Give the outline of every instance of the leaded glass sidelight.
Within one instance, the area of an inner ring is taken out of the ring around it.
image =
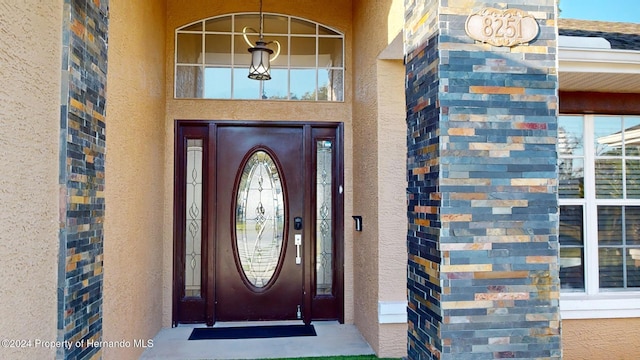
[[[267,152],[261,150],[254,153],[247,161],[242,171],[239,185],[236,196],[236,250],[244,275],[250,284],[258,288],[265,287],[273,277],[281,257],[284,234],[284,200],[281,177],[275,162]]]
[[[201,296],[201,276],[202,254],[201,248],[202,238],[202,171],[203,139],[189,139],[187,142],[187,164],[185,184],[186,184],[186,211],[185,254],[185,296],[190,297],[197,297]]]
[[[333,279],[333,263],[332,265],[333,251],[332,192],[332,141],[328,140],[321,140],[316,142],[316,235],[316,295],[328,295],[332,294]]]

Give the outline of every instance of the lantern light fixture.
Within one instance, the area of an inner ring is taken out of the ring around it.
[[[249,27],[244,27],[242,31],[245,42],[250,46],[248,50],[251,54],[251,61],[248,78],[256,80],[271,80],[270,69],[270,61],[274,60],[280,55],[281,46],[279,42],[275,40],[268,42],[264,40],[263,31],[263,21],[262,0],[260,0],[260,13],[259,11],[260,28],[259,32]],[[248,39],[247,34],[247,30],[251,30],[255,33],[257,32],[259,36],[258,40],[253,45]],[[271,56],[275,51],[266,46],[270,44],[277,44],[277,50],[272,59]]]

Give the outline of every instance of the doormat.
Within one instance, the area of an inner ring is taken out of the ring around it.
[[[311,336],[317,336],[313,325],[270,325],[268,326],[251,326],[229,327],[222,327],[194,328],[188,340],[232,339],[268,338],[288,337]]]

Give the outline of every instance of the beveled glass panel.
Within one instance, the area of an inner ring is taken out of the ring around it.
[[[612,198],[619,199],[623,198],[622,159],[597,159],[595,162],[596,197],[601,199],[606,198]]]
[[[256,99],[260,98],[260,81],[253,80],[248,78],[249,68],[235,68],[233,71],[233,99]]]
[[[205,36],[205,64],[212,65],[231,65],[231,35],[219,35],[217,34],[213,35],[209,34]]]
[[[318,92],[318,100],[335,101],[344,101],[344,71],[340,69],[318,69],[318,76],[319,87]]]
[[[291,100],[314,100],[316,91],[316,69],[292,69],[290,72],[290,84]]]
[[[186,192],[185,257],[185,296],[190,297],[201,297],[201,290],[202,252],[201,250],[202,234],[202,172],[203,168],[202,164],[203,144],[203,139],[187,139],[187,158],[185,182],[186,186]]]
[[[634,116],[624,116],[624,124],[625,130],[624,134],[625,144],[625,152],[626,156],[640,156],[640,117]]]
[[[291,34],[309,34],[311,35],[316,34],[316,25],[307,21],[301,19],[291,18]]]
[[[316,142],[316,295],[323,295],[332,294],[333,276],[333,246],[334,242],[333,237],[332,202],[333,196],[332,191],[333,187],[332,178],[333,159],[332,150],[332,141],[328,140],[321,140]]]
[[[237,254],[245,277],[253,286],[261,288],[267,285],[272,278],[280,261],[284,236],[284,200],[280,174],[274,161],[265,151],[256,151],[247,161],[243,169],[236,197],[236,244]]]
[[[320,62],[319,67],[343,67],[343,43],[341,38],[326,38],[320,37],[318,40],[318,50],[319,58],[322,59],[326,57],[329,61]]]
[[[202,91],[202,69],[198,66],[176,66],[176,82],[175,89],[177,98],[197,98],[201,97]]]
[[[619,206],[598,206],[598,241],[599,245],[623,245],[623,207]]]
[[[198,64],[202,62],[200,58],[202,51],[202,34],[193,34],[177,33],[177,63],[182,64]]]
[[[640,245],[640,206],[625,206],[625,229],[626,239],[625,243],[628,245]]]
[[[291,66],[298,67],[316,67],[316,37],[291,37],[291,46],[292,50],[291,59]]]
[[[559,116],[558,121],[558,150],[559,156],[565,156],[576,155],[580,156],[584,155],[584,118],[581,116]]]
[[[205,25],[205,31],[212,32],[232,32],[232,25],[231,16],[223,16],[225,17],[220,17],[206,20]]]
[[[624,262],[623,258],[624,250],[623,248],[617,248],[605,247],[603,248],[599,248],[599,272],[600,288],[624,288],[625,286]]]
[[[583,158],[559,158],[559,194],[560,198],[584,198],[584,162]]]
[[[594,119],[595,145],[594,147],[596,156],[620,156],[622,152],[622,138],[621,134],[622,120],[620,117],[608,116],[596,116]]]
[[[219,68],[209,67],[205,69],[205,75],[204,98],[215,99],[231,99],[231,68]]]
[[[640,199],[640,160],[626,160],[626,197],[630,199]]]

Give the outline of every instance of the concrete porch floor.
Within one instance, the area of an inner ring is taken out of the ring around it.
[[[203,327],[203,325],[182,325],[175,328],[163,329],[154,337],[154,346],[145,350],[140,359],[173,359],[177,360],[200,359],[250,359],[273,358],[306,357],[342,355],[365,355],[374,353],[371,348],[354,325],[347,325],[332,321],[312,322],[318,336],[259,339],[209,340],[188,340],[194,327]],[[258,322],[250,325],[261,325],[301,324],[301,322]],[[248,323],[217,323],[215,327],[249,325]]]

